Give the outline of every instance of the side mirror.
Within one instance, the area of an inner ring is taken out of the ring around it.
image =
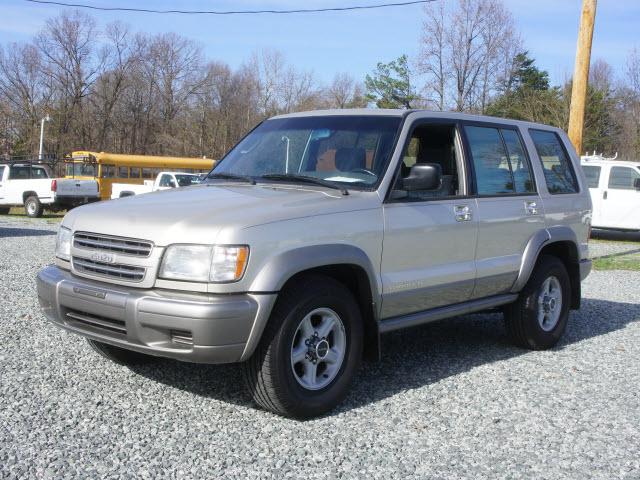
[[[634,187],[636,190],[640,190],[640,178],[636,178],[635,180],[634,178]]]
[[[441,184],[442,173],[442,169],[441,165],[434,163],[424,163],[422,164],[416,164],[411,167],[409,175],[402,179],[402,188],[407,191],[411,191],[434,190],[439,188]]]

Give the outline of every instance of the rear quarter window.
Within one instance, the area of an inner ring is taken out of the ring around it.
[[[560,138],[555,132],[549,131],[531,129],[529,132],[534,144],[544,172],[545,180],[549,193],[554,194],[560,194],[575,193],[579,190],[576,176],[568,154]]]

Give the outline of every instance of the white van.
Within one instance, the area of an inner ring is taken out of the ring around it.
[[[581,164],[587,179],[593,205],[592,228],[640,231],[640,162],[631,162],[606,159],[600,156],[583,156]]]

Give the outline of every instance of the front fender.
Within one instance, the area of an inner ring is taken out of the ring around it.
[[[301,247],[283,252],[270,258],[255,277],[249,288],[251,292],[278,292],[292,276],[300,272],[314,268],[330,265],[342,264],[347,265],[351,264],[360,267],[367,273],[373,301],[379,305],[379,287],[376,274],[371,261],[365,252],[358,247],[346,244],[327,244]]]

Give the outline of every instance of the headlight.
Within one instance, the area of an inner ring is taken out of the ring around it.
[[[65,227],[60,227],[57,234],[56,243],[56,249],[55,254],[58,258],[69,261],[70,260],[71,240],[72,237],[71,230]]]
[[[188,281],[223,283],[237,281],[241,279],[245,271],[249,255],[249,246],[216,246],[194,245],[172,245],[166,249],[159,274],[160,278]]]

